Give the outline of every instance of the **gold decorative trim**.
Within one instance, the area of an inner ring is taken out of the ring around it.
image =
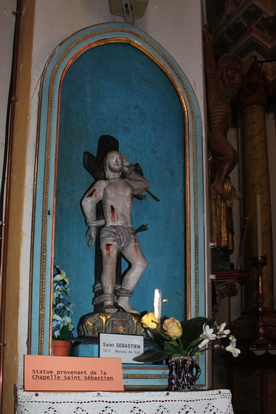
[[[123,370],[126,371],[128,370],[133,371],[135,368],[135,371],[146,371],[149,369],[148,366],[138,364],[134,366],[123,366]],[[159,370],[165,371],[163,370],[168,370],[168,366],[166,365],[154,365],[154,364],[150,366],[150,370],[153,371],[161,371]]]
[[[167,385],[140,385],[142,386],[136,385],[125,385],[124,388],[127,391],[163,391],[167,390]]]
[[[168,379],[168,375],[164,375],[148,374],[123,374],[123,378],[126,379]]]
[[[45,166],[44,179],[44,192],[42,214],[41,261],[40,295],[39,324],[39,354],[43,354],[44,344],[44,332],[45,324],[44,320],[46,276],[47,234],[47,223],[48,213],[52,214],[53,224],[55,220],[55,207],[52,212],[48,212],[48,205],[49,199],[48,195],[49,187],[50,165],[52,115],[54,94],[54,87],[59,69],[68,54],[80,43],[95,36],[110,33],[124,33],[132,35],[136,38],[140,39],[153,49],[167,63],[174,75],[168,69],[161,61],[160,59],[138,41],[125,37],[119,37],[107,38],[89,43],[77,51],[67,64],[62,73],[58,91],[58,109],[60,106],[60,92],[63,79],[68,69],[77,57],[89,48],[95,47],[109,43],[129,43],[140,50],[152,59],[166,74],[174,86],[180,99],[183,110],[185,121],[185,156],[186,166],[185,170],[186,176],[186,225],[186,276],[187,280],[186,284],[187,292],[187,317],[191,318],[191,227],[190,216],[191,212],[190,203],[190,169],[189,120],[186,101],[184,96],[176,81],[176,77],[181,84],[185,93],[190,107],[192,124],[193,178],[194,223],[195,241],[195,299],[196,313],[198,313],[199,302],[198,245],[198,205],[197,188],[196,131],[194,107],[188,90],[183,80],[174,66],[164,53],[144,37],[131,30],[123,28],[113,29],[101,30],[87,34],[78,39],[65,50],[55,64],[50,81],[48,103],[48,114],[46,134]],[[57,119],[56,140],[56,146],[58,142],[58,121]],[[53,250],[54,242],[54,234],[53,232],[51,245]],[[55,186],[56,184],[56,159],[55,161]],[[51,256],[51,265],[53,268],[53,253]]]
[[[27,352],[27,353],[31,353],[31,342],[32,320],[32,310],[33,294],[32,289],[34,276],[34,262],[33,264],[34,256],[34,234],[31,239],[31,255],[30,268],[29,289],[30,293],[29,302],[28,328]],[[33,187],[34,189],[33,194],[32,203],[34,206],[37,194],[37,182],[38,160],[38,156],[36,156],[34,167],[34,180]],[[35,222],[35,211],[33,208],[32,217],[32,227],[34,230]],[[39,146],[39,141],[37,138],[36,143],[35,153],[38,154]],[[37,124],[36,136],[39,137],[39,121]],[[38,120],[40,119],[41,113],[41,106],[39,106],[38,113]],[[41,90],[39,93],[39,102],[41,99]]]

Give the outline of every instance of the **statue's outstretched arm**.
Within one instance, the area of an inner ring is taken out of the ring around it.
[[[124,154],[122,154],[123,166],[124,173],[126,178],[130,181],[133,190],[133,194],[139,194],[139,193],[147,191],[149,188],[149,184],[147,180],[140,174],[136,171],[135,165],[131,164],[128,159]]]
[[[102,180],[98,181],[91,187],[88,190],[81,201],[82,208],[85,218],[88,229],[85,236],[89,237],[88,244],[89,247],[95,243],[96,239],[97,230],[97,226],[104,225],[104,221],[103,223],[102,220],[96,220],[96,206],[98,202],[102,199],[103,191],[105,185],[105,181]]]
[[[206,24],[203,29],[203,36],[204,54],[204,58],[205,72],[207,76],[216,77],[218,76],[217,66],[215,57],[214,48],[214,42],[215,38],[214,33],[210,32],[209,28]]]

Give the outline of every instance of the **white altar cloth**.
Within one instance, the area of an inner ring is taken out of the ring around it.
[[[18,390],[17,395],[17,401],[16,414],[189,414],[234,414],[231,401],[231,391],[223,389],[222,390],[202,391],[190,391],[170,392],[166,391],[160,392],[156,391],[136,392],[65,392],[26,392],[23,390]]]

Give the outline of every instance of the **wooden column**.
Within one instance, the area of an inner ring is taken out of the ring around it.
[[[245,271],[249,274],[245,286],[245,308],[248,310],[255,307],[258,289],[257,278],[256,272],[252,265],[252,257],[258,256],[257,241],[257,225],[256,202],[256,195],[260,193],[261,227],[260,235],[261,249],[261,255],[267,256],[267,265],[263,269],[264,306],[268,308],[273,308],[273,269],[272,246],[271,209],[268,158],[267,144],[266,121],[265,117],[269,92],[268,82],[257,61],[255,60],[247,73],[241,89],[240,100],[242,119],[242,131],[241,138],[242,142],[243,168],[243,195],[244,211],[243,215],[248,218],[248,222],[247,237],[245,245],[244,258],[244,263]]]

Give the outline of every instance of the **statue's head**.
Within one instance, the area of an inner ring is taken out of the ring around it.
[[[123,163],[121,153],[117,151],[109,151],[104,158],[103,163],[105,175],[106,179],[110,178],[119,177],[122,175],[123,167]]]
[[[241,85],[242,77],[242,62],[239,56],[233,53],[226,53],[219,58],[217,64],[218,70],[222,81],[224,86],[225,93],[228,98],[233,99],[237,94]]]

